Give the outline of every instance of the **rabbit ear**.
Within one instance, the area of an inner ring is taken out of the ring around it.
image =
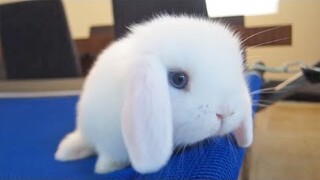
[[[121,118],[122,132],[132,166],[140,173],[145,173],[157,171],[165,165],[170,157],[173,149],[173,127],[168,85],[167,74],[166,70],[155,57],[144,57],[130,67],[130,71],[127,75],[127,91],[125,95],[125,100]]]
[[[252,117],[250,116],[246,118],[242,121],[240,125],[234,132],[234,136],[237,142],[238,146],[243,147],[248,147],[252,144],[253,138],[253,126]]]

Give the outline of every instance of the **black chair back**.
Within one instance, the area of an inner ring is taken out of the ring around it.
[[[26,79],[45,78],[76,77],[80,75],[80,68],[78,60],[69,31],[62,3],[60,0],[39,0],[35,1],[27,1],[5,4],[0,6],[0,30],[4,61],[7,79]]]

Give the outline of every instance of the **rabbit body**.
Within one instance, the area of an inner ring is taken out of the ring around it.
[[[63,161],[79,159],[95,154],[99,155],[95,167],[95,173],[105,173],[120,169],[130,164],[140,173],[155,172],[165,165],[175,147],[196,143],[207,138],[233,132],[239,145],[243,147],[249,146],[252,141],[252,131],[251,102],[243,72],[243,66],[242,51],[238,37],[224,25],[201,18],[182,16],[164,16],[157,17],[150,21],[130,27],[131,32],[102,51],[87,77],[77,106],[77,120],[76,129],[62,140],[55,155],[55,159]],[[184,77],[188,77],[188,83],[184,88],[179,89],[170,84],[171,80],[167,72],[184,72]]]

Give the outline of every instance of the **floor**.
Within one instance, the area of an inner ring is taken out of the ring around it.
[[[245,169],[248,173],[243,173],[242,179],[259,180],[302,180],[300,179],[313,180],[320,179],[320,103],[307,103],[285,102],[280,102],[256,114],[255,121],[255,136],[254,143],[249,152]]]

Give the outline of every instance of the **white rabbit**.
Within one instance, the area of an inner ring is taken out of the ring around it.
[[[244,75],[242,51],[240,41],[236,34],[220,23],[197,17],[162,15],[130,28],[131,32],[121,39],[115,42],[101,53],[86,79],[84,85],[77,108],[77,120],[76,129],[62,140],[55,155],[55,159],[63,161],[79,159],[95,154],[99,155],[94,169],[96,173],[107,173],[131,164],[135,170],[141,173],[147,173],[157,171],[165,165],[170,157],[174,148],[178,146],[192,144],[213,136],[219,136],[233,132],[239,146],[248,147],[252,143],[253,135],[251,101]]]

